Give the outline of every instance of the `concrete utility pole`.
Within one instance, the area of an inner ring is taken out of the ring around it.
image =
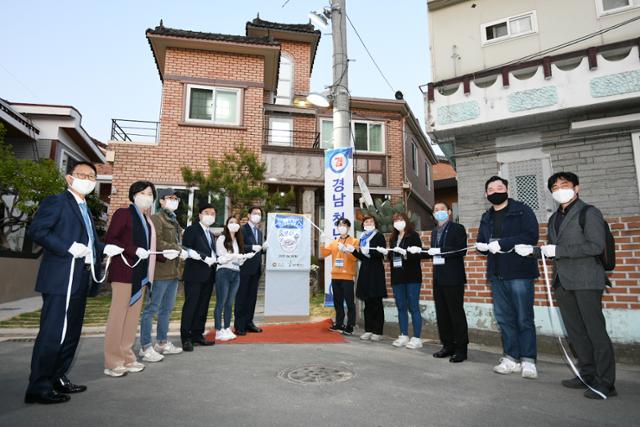
[[[334,148],[351,146],[350,139],[350,105],[348,85],[348,68],[347,45],[346,16],[346,0],[331,0],[331,7],[332,34],[333,44],[333,144]]]

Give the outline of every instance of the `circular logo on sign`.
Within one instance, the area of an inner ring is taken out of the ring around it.
[[[330,166],[331,170],[335,173],[340,173],[347,167],[349,159],[344,152],[336,152],[330,159]]]

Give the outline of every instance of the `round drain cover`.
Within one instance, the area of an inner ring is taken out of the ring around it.
[[[278,377],[290,382],[300,384],[322,384],[348,381],[354,377],[355,373],[350,369],[343,367],[313,365],[286,369],[279,372]]]

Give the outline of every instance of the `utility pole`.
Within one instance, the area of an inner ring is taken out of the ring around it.
[[[346,16],[346,0],[332,0],[331,5],[332,38],[333,44],[333,140],[335,148],[351,146],[350,139],[350,97],[348,87],[348,68],[347,45]]]

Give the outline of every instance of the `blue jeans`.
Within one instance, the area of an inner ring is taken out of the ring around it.
[[[226,268],[218,268],[216,272],[215,288],[216,294],[216,303],[214,311],[215,325],[216,330],[222,329],[222,316],[224,310],[224,330],[230,327],[234,301],[240,284],[240,272]]]
[[[411,314],[413,329],[413,336],[417,338],[421,337],[422,319],[419,304],[419,299],[421,284],[417,283],[410,283],[408,284],[401,284],[393,285],[392,287],[398,313],[399,324],[400,330],[402,335],[408,335],[408,312],[412,313]]]
[[[170,319],[170,316],[175,304],[176,296],[178,285],[178,279],[172,279],[168,280],[155,280],[153,284],[151,296],[147,293],[147,298],[144,310],[141,317],[140,344],[144,348],[151,344],[151,334],[153,318],[157,313],[157,331],[156,340],[160,342],[166,342]]]
[[[535,362],[537,355],[533,304],[534,300],[534,279],[522,279],[504,280],[494,277],[490,279],[492,286],[494,315],[501,331],[503,350],[506,357],[514,361],[524,361]]]

